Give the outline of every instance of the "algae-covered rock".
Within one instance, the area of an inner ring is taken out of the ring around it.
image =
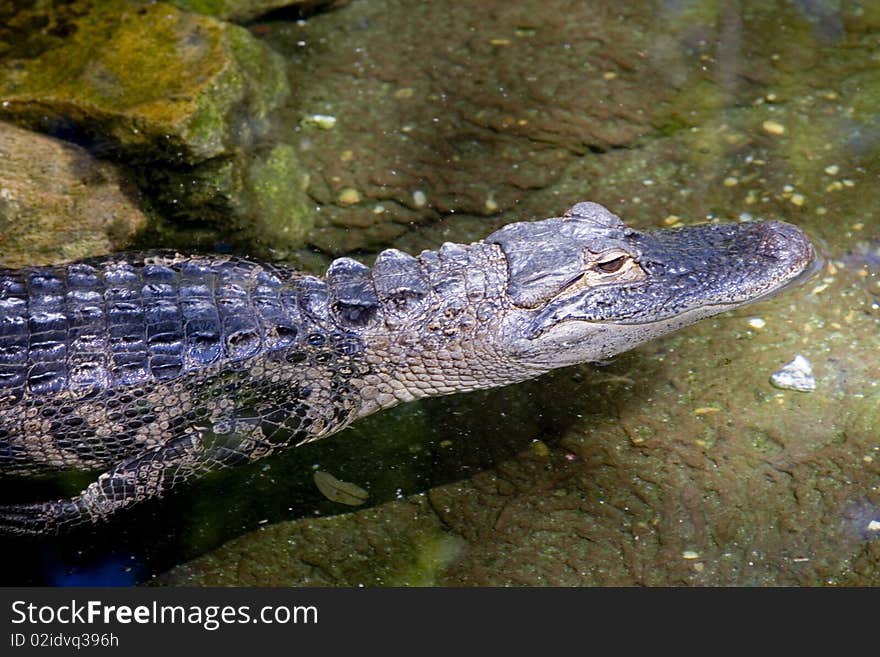
[[[289,94],[283,63],[278,56],[241,28],[207,17],[183,12],[168,4],[159,3],[138,7],[120,0],[92,5],[68,27],[69,35],[58,47],[51,47],[31,58],[9,57],[0,67],[0,115],[48,132],[70,132],[112,152],[122,152],[140,161],[160,159],[190,164],[222,155],[253,133],[270,108],[280,103]]]
[[[115,0],[104,3],[79,2],[46,10],[34,9],[30,22],[19,13],[9,18],[10,25],[21,26],[23,43],[6,49],[6,58],[0,65],[0,116],[53,135],[65,137],[127,164],[135,182],[163,214],[190,226],[219,228],[226,235],[237,233],[281,247],[298,246],[311,225],[307,212],[304,177],[293,149],[285,144],[270,148],[256,146],[268,129],[268,113],[287,97],[289,90],[283,59],[241,27],[161,3],[147,4]],[[43,21],[64,38],[43,38],[35,27]]]
[[[259,223],[262,233],[256,238],[271,241],[279,241],[284,244],[297,243],[306,235],[313,225],[313,218],[306,200],[305,190],[308,183],[308,176],[302,169],[293,146],[278,144],[266,156],[257,158],[250,166],[245,185],[251,201],[249,205],[260,219]]]
[[[245,231],[250,249],[268,247],[277,250],[300,244],[314,223],[305,192],[308,176],[301,166],[294,148],[286,144],[278,144],[265,152],[238,152],[228,157],[213,158],[190,169],[145,169],[137,172],[144,187],[150,189],[154,200],[182,225],[225,225],[226,231],[233,234]]]
[[[80,147],[0,122],[0,266],[13,267],[56,262],[96,255],[125,247],[146,222],[133,187],[126,183],[112,164],[97,160]]]
[[[348,0],[170,0],[173,5],[185,10],[203,14],[226,20],[242,22],[254,19],[269,12],[287,8],[304,13],[310,13],[324,9],[332,8],[348,4]]]

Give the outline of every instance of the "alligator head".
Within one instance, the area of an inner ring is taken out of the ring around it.
[[[822,264],[806,235],[795,226],[777,221],[731,224],[711,224],[643,232],[628,228],[618,217],[596,203],[578,203],[562,217],[531,223],[510,223],[484,240],[501,247],[508,266],[507,297],[515,310],[506,314],[498,342],[513,360],[546,369],[582,362],[602,360],[709,316],[768,297],[814,274]]]

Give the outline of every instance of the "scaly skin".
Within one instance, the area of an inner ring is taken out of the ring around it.
[[[644,233],[632,230],[600,205],[582,202],[560,218],[509,225],[471,246],[449,244],[413,257],[392,249],[380,253],[372,270],[346,257],[333,262],[323,280],[279,266],[220,256],[183,256],[159,253],[123,254],[55,267],[0,271],[0,471],[24,474],[71,468],[104,472],[77,497],[66,500],[0,507],[0,531],[35,534],[60,531],[85,522],[99,522],[117,511],[211,471],[268,456],[280,448],[322,438],[379,409],[423,397],[507,385],[570,364],[603,359],[708,316],[763,298],[808,275],[818,262],[809,241],[797,228],[778,222],[704,226]]]

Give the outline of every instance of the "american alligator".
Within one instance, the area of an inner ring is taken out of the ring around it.
[[[215,470],[265,457],[282,448],[322,438],[375,411],[419,398],[512,384],[567,365],[604,359],[709,316],[767,297],[812,273],[818,260],[810,242],[798,228],[781,222],[704,225],[640,233],[598,204],[580,202],[559,218],[509,224],[473,245],[447,244],[414,257],[392,248],[379,254],[372,269],[347,257],[333,261],[322,280],[281,266],[225,256],[187,256],[165,253],[120,254],[59,266],[0,271],[0,472],[25,474],[65,469],[105,471],[76,498],[0,507],[0,531],[39,534],[107,518],[119,510]]]

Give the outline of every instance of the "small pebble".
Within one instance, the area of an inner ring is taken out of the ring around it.
[[[799,207],[805,203],[805,198],[802,194],[796,193],[790,197],[791,203]]]
[[[695,551],[691,550],[686,550],[682,552],[682,558],[689,560],[699,559],[700,557],[699,553]]]
[[[335,116],[319,114],[312,114],[310,115],[306,115],[302,120],[303,124],[312,126],[327,130],[332,129],[336,124],[337,120]]]
[[[753,317],[748,320],[748,324],[751,328],[758,329],[763,329],[766,325],[766,321],[761,318],[757,317]]]
[[[785,127],[781,123],[771,120],[767,120],[762,123],[763,130],[769,134],[776,135],[783,135],[785,132]]]
[[[771,375],[770,380],[771,384],[778,388],[783,389],[805,392],[810,392],[816,390],[816,382],[812,372],[812,367],[810,361],[799,353],[793,360]]]
[[[425,193],[421,190],[415,190],[412,195],[414,205],[419,208],[421,208],[425,206],[427,202],[427,198]]]
[[[867,529],[869,531],[876,531],[880,532],[880,521],[875,520],[871,520],[868,524]]]
[[[830,165],[826,167],[825,167],[824,171],[829,175],[835,175],[839,172],[840,168],[838,165]]]
[[[361,199],[360,193],[355,188],[343,188],[340,192],[337,198],[338,202],[343,205],[353,205],[359,202]]]
[[[538,439],[532,441],[530,445],[530,449],[533,455],[543,458],[547,458],[550,454],[550,450],[546,443]]]

